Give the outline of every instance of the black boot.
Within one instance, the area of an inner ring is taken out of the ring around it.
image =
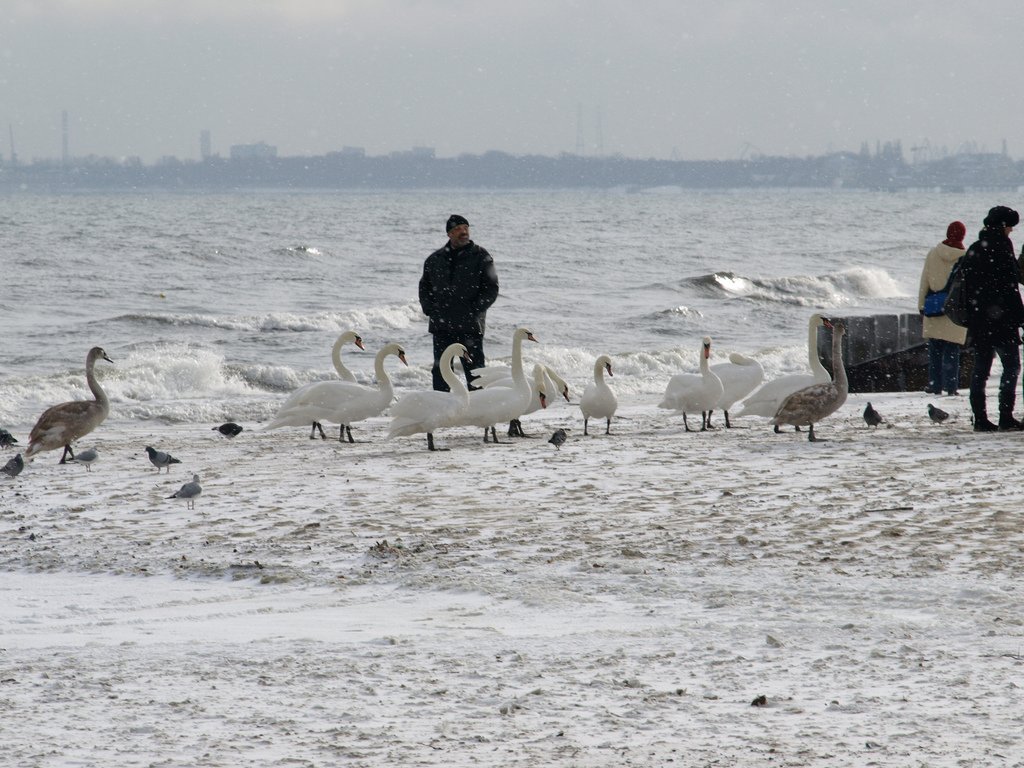
[[[987,414],[984,410],[980,411],[974,411],[973,424],[974,422],[973,430],[976,432],[994,432],[998,431],[999,427],[987,419]]]
[[[1019,431],[1024,429],[1024,423],[1013,418],[1012,414],[1003,414],[1001,413],[998,425],[998,431]]]

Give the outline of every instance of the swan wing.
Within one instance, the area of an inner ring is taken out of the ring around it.
[[[736,416],[760,416],[766,418],[772,418],[777,412],[780,405],[791,394],[803,388],[816,383],[815,377],[809,374],[791,374],[767,381],[742,403],[742,409]]]

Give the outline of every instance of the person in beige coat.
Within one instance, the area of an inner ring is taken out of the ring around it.
[[[960,348],[965,342],[967,329],[957,325],[944,315],[932,317],[923,317],[922,336],[927,340],[929,357],[928,385],[925,391],[931,394],[940,394],[944,391],[951,395],[956,395],[959,382]],[[945,286],[954,265],[965,252],[963,241],[967,229],[961,221],[954,221],[947,226],[947,238],[928,252],[921,275],[918,299],[919,311],[923,314],[925,298],[931,292],[941,291]]]

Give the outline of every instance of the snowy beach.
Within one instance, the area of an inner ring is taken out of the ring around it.
[[[384,440],[386,418],[363,423],[353,444],[308,439],[308,429],[261,432],[256,422],[231,441],[204,425],[106,424],[91,436],[101,455],[90,472],[43,453],[17,478],[0,481],[0,586],[2,727],[8,766],[570,765],[1021,766],[1024,613],[1017,577],[1022,550],[1017,434],[972,434],[966,397],[934,400],[954,415],[942,426],[926,418],[926,394],[852,395],[842,410],[819,426],[819,445],[792,431],[777,436],[763,419],[736,419],[734,429],[686,434],[679,418],[640,398],[623,404],[611,430],[584,437],[578,410],[566,403],[523,419],[530,438],[484,447],[478,429],[444,430],[437,441],[451,451],[429,454],[421,437]],[[194,511],[169,496],[196,472],[204,485]],[[149,443],[175,454],[183,462],[158,475],[142,449]],[[888,423],[870,430],[859,416],[869,398]],[[545,442],[556,426],[572,429],[561,451]]]

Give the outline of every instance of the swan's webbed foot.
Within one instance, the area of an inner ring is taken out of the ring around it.
[[[431,451],[447,451],[451,449],[444,447],[435,447],[432,433],[427,433],[427,439],[428,449]]]
[[[315,420],[312,424],[310,438],[311,440],[315,439],[317,430],[319,430],[320,437],[322,440],[326,440],[326,436],[321,424]]]
[[[342,435],[343,430],[347,438],[347,443],[354,443],[350,425],[340,425],[339,430],[339,442],[344,442]]]
[[[498,444],[501,442],[498,440],[495,427],[492,425],[489,430],[493,443]],[[488,430],[485,429],[485,443],[486,439]]]
[[[64,451],[60,460],[58,464],[66,464],[68,459],[74,459],[74,455],[69,443],[64,446]]]
[[[813,424],[809,425],[808,436],[808,441],[813,442],[826,442],[826,439],[818,438],[814,433]]]
[[[774,424],[773,427],[773,432],[776,434],[781,434],[782,431],[779,424]]]

